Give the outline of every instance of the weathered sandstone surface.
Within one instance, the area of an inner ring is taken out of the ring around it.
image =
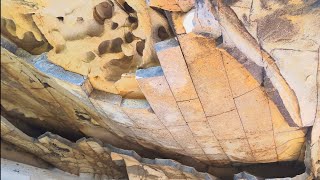
[[[320,3],[316,0],[305,1],[295,0],[278,1],[254,0],[81,0],[74,1],[32,0],[18,1],[1,0],[1,142],[4,146],[0,157],[42,168],[54,167],[85,179],[210,179],[229,178],[235,174],[234,179],[290,177],[294,179],[320,179],[320,67],[319,63],[320,51]],[[276,168],[286,164],[290,170],[285,174],[266,174],[250,170],[250,166],[267,165]],[[297,164],[304,164],[307,169],[300,170]]]

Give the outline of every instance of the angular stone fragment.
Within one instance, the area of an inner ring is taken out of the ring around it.
[[[198,0],[196,4],[196,9],[193,18],[192,23],[194,27],[192,28],[192,32],[199,34],[206,34],[213,38],[217,38],[222,35],[221,34],[221,29],[218,21],[217,20],[217,12],[215,8],[214,10],[213,2],[209,0]]]
[[[300,108],[301,117],[303,126],[312,126],[314,122],[316,111],[317,102],[316,83],[317,70],[318,60],[318,53],[316,52],[303,51],[274,49],[272,55],[276,61],[277,66],[278,66],[282,75],[290,86],[294,91],[296,95],[299,102]]]
[[[185,59],[196,90],[199,96],[199,98],[203,106],[206,116],[212,116],[235,109],[235,106],[232,97],[231,91],[229,87],[228,81],[223,63],[222,57],[219,51],[215,49],[215,43],[214,39],[204,37],[190,33],[189,34],[183,35],[178,36]]]
[[[163,123],[166,126],[182,125],[186,123],[185,122],[181,114],[173,95],[165,78],[162,71],[161,67],[153,67],[151,68],[138,70],[136,74],[137,80],[142,91],[146,97],[152,108],[158,117]]]

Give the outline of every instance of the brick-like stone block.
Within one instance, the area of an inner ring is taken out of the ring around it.
[[[185,122],[181,114],[174,97],[164,76],[161,67],[152,67],[152,68],[137,70],[136,76],[138,83],[142,91],[150,104],[152,108],[155,113],[165,126],[169,126],[184,125]]]
[[[133,122],[126,114],[121,108],[120,105],[122,100],[122,96],[95,90],[90,94],[90,100],[95,107],[95,108],[101,112],[108,118],[115,122],[123,124],[127,126],[136,126]]]
[[[213,116],[211,117],[207,117],[209,124],[217,138],[219,140],[231,139],[246,138],[241,121],[238,114],[236,110],[232,110],[232,111],[220,114],[220,115]]]
[[[273,131],[269,131],[271,132],[260,133],[262,134],[248,135],[247,137],[249,144],[253,152],[253,153],[258,152],[264,151],[272,149],[275,149],[275,144],[274,140]]]
[[[185,149],[186,154],[189,155],[199,155],[204,154],[204,151],[200,148],[187,148],[189,149]]]
[[[305,138],[306,132],[306,131],[297,130],[295,131],[283,132],[276,134],[275,135],[275,139],[276,149],[279,159],[279,160],[283,161],[288,160],[286,161],[292,160],[296,160],[299,158],[303,144],[304,144],[306,137]]]
[[[211,38],[205,37],[191,33],[183,35],[179,35],[178,37],[181,47],[183,53],[191,76],[196,90],[203,107],[206,116],[211,116],[219,114],[235,109],[234,103],[223,63],[222,57],[220,51],[216,49],[215,44],[215,40]]]
[[[272,126],[272,122],[269,107],[268,100],[265,94],[261,88],[257,88],[239,97],[235,98],[235,102],[245,131],[248,134],[253,134],[263,132],[268,132],[273,131]]]
[[[215,146],[217,147],[209,147],[203,148],[203,150],[205,153],[206,154],[225,154],[223,150],[220,146]]]
[[[259,162],[267,163],[268,162],[275,162],[279,159],[278,158],[277,154],[276,149],[270,149],[270,150],[255,152],[253,153],[256,161]]]
[[[285,119],[284,117],[279,110],[275,103],[271,100],[269,100],[269,104],[271,116],[273,125],[273,129],[275,133],[285,132],[297,130],[300,128],[298,127],[290,127],[288,123]]]
[[[233,97],[237,97],[250,91],[260,86],[260,84],[248,70],[234,58],[229,54],[225,51],[221,51],[226,70],[230,85],[231,89],[232,89]]]
[[[208,148],[213,147],[220,146],[219,141],[215,138],[217,137],[211,136],[197,136],[195,137],[199,145],[203,148]]]
[[[232,162],[254,162],[255,160],[255,158],[254,158],[249,145],[247,141],[247,139],[235,139],[231,140],[224,140],[220,141],[220,143],[223,149]]]
[[[186,122],[202,121],[206,121],[206,118],[200,101],[197,97],[196,99],[189,100],[178,102],[177,103]]]
[[[185,60],[178,42],[175,38],[173,38],[168,40],[157,43],[155,46],[160,63],[167,81],[174,96],[181,111],[184,118],[187,122],[196,121],[205,121],[205,115],[201,104],[199,100],[187,67]]]
[[[148,100],[142,99],[123,99],[121,106],[122,109],[130,118],[137,126],[149,129],[164,129],[165,127],[161,121],[158,118],[151,108],[151,107],[147,101]]]
[[[199,146],[194,137],[192,134],[192,133],[187,125],[182,125],[184,126],[178,126],[168,127],[168,129],[171,133],[174,138],[180,145],[182,147],[186,149],[198,148]]]
[[[166,129],[161,129],[163,130],[154,130],[151,132],[149,132],[150,136],[158,143],[165,147],[165,148],[178,150],[182,150],[182,148],[181,147],[173,137],[170,132]]]
[[[213,134],[211,129],[208,123],[208,122],[201,121],[199,122],[189,122],[188,125],[191,131],[194,135],[195,137],[200,136],[214,136],[214,134]]]
[[[198,98],[192,82],[191,78],[189,74],[188,69],[178,42],[175,38],[173,38],[168,40],[156,43],[155,48],[162,68],[165,76],[171,89],[176,101],[181,101]]]

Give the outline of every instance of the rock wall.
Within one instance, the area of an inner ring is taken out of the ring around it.
[[[320,37],[316,30],[320,28],[318,20],[320,10],[318,1],[290,1],[240,0],[233,1],[217,0],[168,0],[164,1],[152,0],[147,1],[119,0],[64,1],[36,0],[21,1],[3,0],[1,4],[1,111],[5,119],[30,137],[36,138],[47,131],[57,134],[71,141],[75,141],[83,137],[91,137],[120,148],[131,149],[150,158],[162,157],[169,158],[191,165],[202,171],[207,171],[209,166],[230,167],[259,163],[292,162],[303,162],[305,152],[305,163],[307,167],[307,176],[319,177],[319,77]],[[135,162],[134,167],[127,168],[127,172],[133,170],[135,175],[150,178],[148,174],[136,172],[149,172],[147,168],[139,169],[141,162]],[[64,167],[58,164],[54,165],[73,174],[80,174],[73,165]],[[100,170],[94,173],[110,175],[109,171]],[[123,156],[116,157],[132,163]],[[99,161],[91,154],[93,161]],[[138,178],[131,174],[129,178]]]

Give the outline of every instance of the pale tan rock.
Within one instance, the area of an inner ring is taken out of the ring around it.
[[[152,130],[153,129],[164,129],[165,127],[155,114],[151,108],[151,107],[147,101],[142,99],[124,99],[121,104],[121,108],[126,114],[137,126]]]
[[[246,138],[242,123],[238,114],[236,110],[231,110],[233,111],[228,112],[218,115],[210,117],[208,117],[208,121],[210,125],[210,126],[218,139],[222,141],[229,139],[231,139]],[[227,124],[228,129],[226,132],[225,128]]]
[[[312,126],[314,122],[316,112],[317,100],[316,87],[317,89],[316,81],[318,58],[318,53],[314,52],[289,50],[280,50],[274,49],[271,54],[274,58],[279,69],[286,81],[294,91],[296,95],[299,102],[300,107],[300,111],[301,117],[303,121],[303,126]]]
[[[246,139],[235,139],[233,140],[228,140],[220,141],[221,145],[221,146],[231,161],[236,162],[254,162],[255,160],[252,154],[252,152],[248,143]]]
[[[150,134],[153,138],[155,140],[159,143],[166,148],[171,149],[182,150],[181,146],[180,146],[167,129],[162,129],[164,130],[153,130]]]
[[[48,54],[50,60],[56,64],[61,66],[67,70],[88,76],[91,83],[95,89],[116,94],[127,95],[127,93],[135,98],[142,98],[143,96],[133,82],[126,82],[122,74],[131,73],[135,71],[138,67],[147,67],[158,63],[157,58],[153,49],[153,44],[158,41],[168,38],[170,34],[167,23],[163,16],[146,5],[145,1],[141,0],[140,2],[132,1],[122,1],[118,3],[110,0],[110,8],[104,11],[110,11],[107,18],[103,16],[102,20],[99,14],[103,14],[101,6],[104,2],[100,0],[98,1],[82,1],[63,3],[66,8],[60,8],[59,3],[48,3],[44,8],[40,8],[33,17],[34,20],[40,30],[54,48]],[[58,7],[60,11],[53,11]],[[98,8],[98,16],[96,12]]]
[[[186,124],[181,114],[173,95],[160,67],[156,67],[154,68],[150,68],[146,70],[141,70],[137,71],[136,77],[140,87],[142,91],[146,97],[152,108],[155,113],[165,126],[173,126]]]
[[[191,9],[194,5],[194,0],[159,0],[148,0],[149,7],[150,6],[155,7],[166,10],[171,11],[181,11],[186,12]]]
[[[162,68],[171,90],[175,97],[176,101],[183,101],[198,98],[192,82],[187,66],[180,48],[179,43],[175,38],[160,42],[154,45]]]
[[[191,34],[182,35],[178,36],[185,59],[189,69],[190,74],[193,80],[195,88],[199,96],[199,98],[203,106],[204,110],[206,116],[211,116],[215,115],[232,110],[235,106],[233,101],[231,92],[229,87],[227,78],[223,64],[222,57],[219,51],[215,49],[214,44],[214,40],[190,33]],[[191,44],[188,42],[194,42]]]
[[[178,105],[184,118],[186,122],[193,122],[202,121],[206,121],[206,119],[201,102],[200,101],[197,97],[196,99],[188,100],[177,102]]]
[[[139,87],[137,82],[135,79],[135,74],[131,73],[121,74],[121,79],[115,82],[114,86],[118,91],[121,96],[125,98],[142,99],[144,99],[145,98]]]
[[[199,100],[196,92],[191,78],[185,61],[179,45],[177,39],[171,39],[156,44],[155,46],[160,63],[167,81],[183,116],[186,122],[197,121],[206,121],[202,106]]]
[[[214,138],[215,138],[209,125],[208,122],[204,122],[200,121],[201,122],[188,122],[188,125],[190,129],[194,135],[197,140],[197,136],[208,136]]]
[[[191,149],[199,147],[199,146],[193,135],[191,131],[187,125],[182,125],[184,126],[178,126],[168,127],[168,129],[172,135],[180,145],[182,147],[186,149]]]
[[[229,81],[231,89],[232,89],[233,97],[237,97],[249,92],[250,91],[260,86],[260,85],[256,79],[246,70],[244,66],[239,63],[238,61],[225,51],[221,51],[225,67]]]
[[[295,160],[299,158],[300,152],[302,148],[303,144],[305,140],[305,133],[301,131],[293,131],[291,132],[284,132],[277,134],[276,133],[275,140],[279,160],[285,160],[283,159],[290,160]]]
[[[292,90],[282,76],[278,68],[274,63],[272,59],[262,50],[261,52],[259,45],[253,37],[246,31],[245,27],[243,27],[241,22],[231,8],[218,1],[219,13],[219,21],[221,25],[224,29],[224,34],[223,36],[232,41],[233,44],[243,53],[248,57],[248,59],[254,62],[259,66],[264,67],[267,75],[270,79],[274,87],[278,90],[279,94],[283,101],[284,105],[290,114],[294,122],[298,126],[303,126],[300,114],[299,105],[297,98],[294,91]]]
[[[244,131],[248,134],[252,135],[261,133],[262,132],[268,132],[272,131],[272,122],[267,98],[262,90],[263,89],[258,88],[234,99],[239,113],[240,118],[243,124]]]

